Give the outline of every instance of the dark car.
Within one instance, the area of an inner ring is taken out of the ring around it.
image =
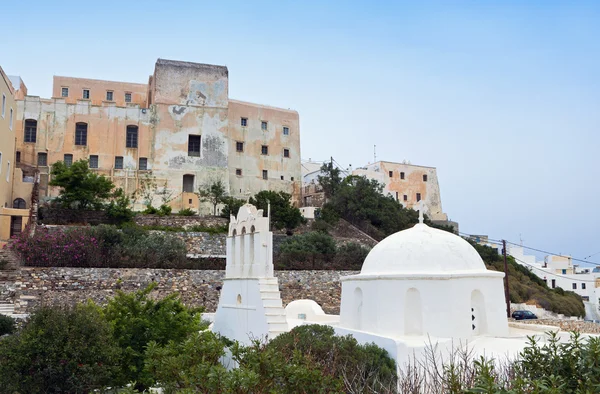
[[[519,310],[521,311],[516,311],[512,313],[512,317],[516,320],[535,319],[537,319],[537,316],[533,313],[529,311],[523,310]]]

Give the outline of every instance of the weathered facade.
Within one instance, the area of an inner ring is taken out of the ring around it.
[[[369,179],[374,179],[384,185],[384,193],[390,195],[398,201],[402,203],[404,207],[415,209],[416,204],[422,200],[427,208],[427,215],[434,221],[447,221],[448,217],[442,210],[440,191],[436,168],[402,163],[379,161],[357,169],[353,171],[353,175],[365,176]]]
[[[227,67],[159,59],[147,85],[65,77],[54,77],[53,97],[49,99],[26,95],[18,101],[15,123],[17,147],[23,162],[38,167],[41,175],[40,196],[54,196],[58,192],[47,186],[50,166],[60,160],[71,162],[88,158],[91,167],[112,179],[115,184],[130,193],[140,190],[146,182],[154,185],[153,202],[159,204],[166,199],[175,211],[185,208],[192,208],[207,214],[211,208],[199,201],[197,194],[199,188],[217,181],[222,181],[231,196],[240,198],[264,190],[279,190],[289,192],[298,201],[300,192],[300,145],[298,112],[231,100],[228,96],[228,72]],[[142,208],[147,202],[139,193],[135,208]]]
[[[31,187],[33,179],[24,174],[19,167],[20,158],[16,153],[15,144],[17,108],[16,97],[21,86],[14,87],[11,79],[15,78],[9,78],[0,67],[0,247],[2,247],[11,236],[20,233],[26,226],[28,219],[30,203]]]

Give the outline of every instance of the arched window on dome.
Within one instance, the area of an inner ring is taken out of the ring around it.
[[[359,330],[362,328],[363,312],[363,293],[361,287],[356,287],[354,291],[353,303],[354,309],[354,325],[353,323],[354,328]]]
[[[406,292],[404,307],[404,334],[409,335],[418,336],[423,334],[423,324],[422,305],[420,293],[416,288],[411,288]]]
[[[485,303],[484,297],[480,290],[473,290],[471,294],[471,327],[473,335],[481,335],[486,334],[488,330],[487,325]]]

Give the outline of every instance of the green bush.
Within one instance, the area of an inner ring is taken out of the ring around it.
[[[15,318],[14,320],[12,317],[0,314],[0,336],[8,334],[12,334],[15,330],[16,326]]]
[[[0,393],[45,393],[54,392],[77,393],[87,393],[113,384],[119,380],[120,371],[118,365],[120,350],[113,339],[111,328],[95,305],[89,304],[70,308],[62,307],[43,307],[34,312],[20,332],[0,340],[0,381],[2,385]]]
[[[336,247],[335,240],[329,234],[317,231],[307,233],[290,237],[280,245],[278,264],[289,269],[317,269],[324,268],[327,263],[333,260],[336,252]]]
[[[343,269],[352,270],[360,270],[367,256],[370,251],[370,249],[363,246],[357,243],[349,242],[338,247],[335,257],[336,267],[343,267]]]
[[[157,284],[153,283],[147,287],[134,293],[126,293],[119,291],[115,297],[110,300],[104,310],[104,314],[107,320],[114,329],[114,337],[117,343],[123,350],[120,362],[121,369],[124,375],[121,385],[131,382],[137,382],[137,387],[141,389],[146,388],[154,383],[154,377],[144,371],[146,346],[151,342],[155,342],[160,345],[167,345],[170,341],[181,342],[191,334],[203,328],[201,321],[202,308],[190,308],[183,305],[176,292],[160,300],[151,299],[150,294]]]
[[[152,205],[148,204],[145,210],[141,213],[146,214],[154,214],[160,216],[168,216],[172,213],[172,209],[169,205],[163,204],[158,208],[153,207]]]
[[[179,216],[195,216],[196,214],[196,213],[193,209],[189,208],[184,208],[186,209],[179,210],[177,214]]]
[[[296,354],[309,355],[311,363],[324,374],[343,381],[345,377],[352,382],[346,381],[346,392],[381,392],[392,387],[396,387],[397,378],[395,361],[389,357],[386,351],[373,344],[361,345],[351,336],[336,336],[332,327],[321,325],[301,325],[286,333],[280,334],[265,346],[285,358],[290,360]]]

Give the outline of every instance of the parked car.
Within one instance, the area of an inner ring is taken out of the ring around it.
[[[512,317],[516,320],[536,319],[538,318],[535,314],[529,311],[523,310],[518,310],[520,311],[515,311],[512,313]]]

